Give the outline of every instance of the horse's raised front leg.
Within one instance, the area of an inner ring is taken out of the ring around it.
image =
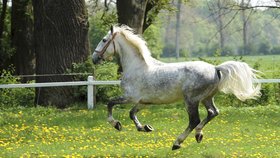
[[[128,103],[127,99],[123,98],[125,97],[120,97],[118,98],[117,98],[110,100],[107,106],[108,110],[108,119],[107,119],[110,124],[118,130],[120,131],[122,128],[122,127],[121,123],[117,120],[114,119],[112,114],[113,106],[117,104],[123,104]]]
[[[199,113],[198,108],[199,102],[188,102],[187,106],[187,110],[189,117],[189,124],[188,126],[182,134],[178,136],[176,140],[173,145],[172,150],[175,150],[180,148],[182,146],[179,144],[183,143],[183,142],[192,131],[200,122]]]
[[[154,130],[152,126],[148,125],[144,125],[144,126],[141,124],[136,115],[136,113],[140,111],[139,106],[142,106],[140,105],[135,105],[130,111],[130,117],[133,121],[138,131],[150,132]]]
[[[205,106],[208,113],[207,117],[201,122],[199,123],[195,129],[196,131],[195,137],[198,143],[200,143],[202,141],[203,135],[202,130],[205,125],[216,116],[219,114],[219,110],[216,108],[214,103],[213,98],[210,98],[205,100],[204,99],[203,103]]]

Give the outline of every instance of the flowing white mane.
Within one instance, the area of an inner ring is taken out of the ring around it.
[[[151,56],[150,50],[148,49],[146,41],[139,35],[135,34],[133,29],[125,25],[121,25],[123,26],[114,26],[115,32],[118,32],[125,37],[127,41],[137,49],[137,53],[139,53],[139,55],[143,57],[144,61],[145,59],[146,63],[148,63],[152,57]]]

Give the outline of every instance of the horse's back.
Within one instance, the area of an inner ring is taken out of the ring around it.
[[[140,76],[135,80],[134,85],[129,88],[134,88],[133,94],[130,93],[131,97],[134,97],[135,102],[146,103],[169,103],[177,101],[183,99],[188,95],[197,95],[201,91],[208,88],[210,84],[211,85],[215,84],[215,67],[212,65],[204,62],[198,61],[192,62],[170,63],[158,65],[145,72],[142,76]]]

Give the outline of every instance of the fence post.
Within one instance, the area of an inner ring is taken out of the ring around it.
[[[93,85],[94,79],[93,81],[93,76],[88,76],[88,83],[87,88],[88,92],[87,93],[87,97],[88,109],[93,109],[94,105],[94,97],[93,99],[94,95],[94,90],[93,86],[95,85]]]

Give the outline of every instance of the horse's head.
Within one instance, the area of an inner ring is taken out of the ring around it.
[[[116,48],[115,44],[114,39],[117,33],[114,32],[113,26],[111,26],[111,30],[108,33],[99,43],[94,51],[92,55],[92,59],[94,64],[97,64],[102,60],[112,59],[116,52]]]

